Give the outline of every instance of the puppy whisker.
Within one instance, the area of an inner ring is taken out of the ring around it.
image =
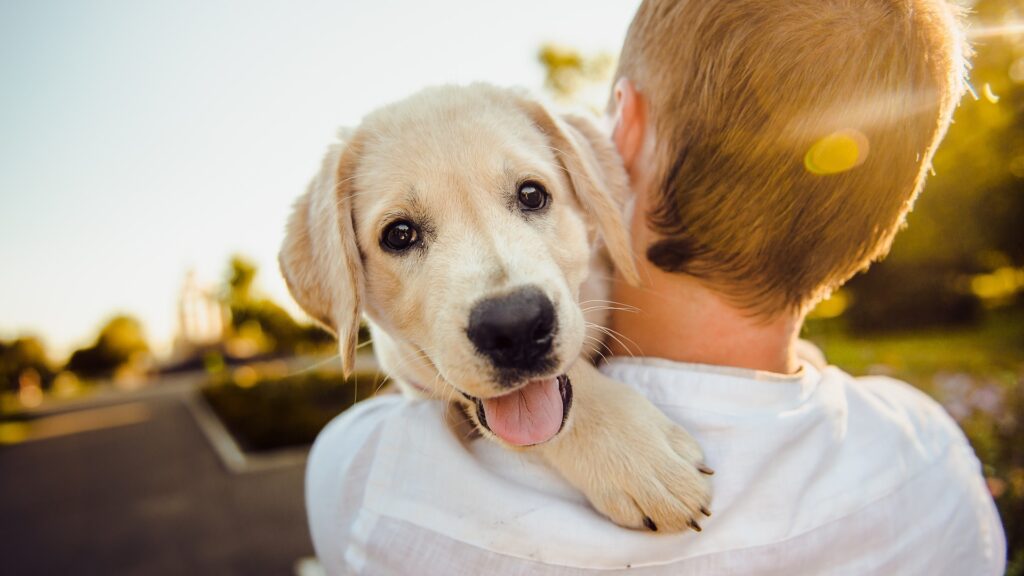
[[[303,368],[286,373],[284,377],[290,377],[303,375],[317,370],[331,363],[340,363],[340,357],[335,354],[329,357]]]
[[[615,311],[619,311],[633,313],[638,313],[639,310],[631,308],[624,308],[612,306],[593,306],[589,307],[581,308],[581,312],[585,313],[593,311],[606,310]]]
[[[591,327],[603,333],[617,342],[631,357],[635,356],[633,349],[639,350],[639,346],[631,339],[612,329],[592,323],[587,323],[588,327]],[[633,347],[627,346],[623,339],[628,341]]]
[[[611,352],[606,343],[600,339],[592,336],[585,336],[585,340],[592,341],[596,343],[597,347],[594,351],[600,357],[605,364],[608,360],[607,356],[601,351],[601,347]]]
[[[580,301],[579,306],[585,306],[591,304],[606,304],[617,307],[616,309],[627,310],[637,312],[641,311],[641,309],[635,306],[611,300],[591,299]]]

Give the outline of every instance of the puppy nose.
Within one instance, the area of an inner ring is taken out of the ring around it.
[[[471,311],[467,333],[470,340],[479,352],[488,358],[497,368],[513,368],[521,370],[539,369],[551,350],[556,326],[555,308],[549,298],[538,287],[527,287],[503,296],[485,299],[476,304]]]

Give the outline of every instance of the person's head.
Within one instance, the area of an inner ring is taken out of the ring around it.
[[[886,252],[924,182],[933,155],[965,87],[966,48],[956,9],[943,0],[645,0],[634,18],[621,53],[612,111],[617,121],[614,138],[632,175],[648,182],[642,206],[654,240],[642,248],[651,263],[661,270],[693,276],[736,306],[761,316],[803,311]]]

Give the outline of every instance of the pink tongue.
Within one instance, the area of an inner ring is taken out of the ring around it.
[[[540,443],[548,440],[558,433],[562,423],[563,413],[563,405],[557,378],[532,381],[518,390],[506,395],[482,401],[488,427],[496,435],[510,444],[518,446],[526,446]]]

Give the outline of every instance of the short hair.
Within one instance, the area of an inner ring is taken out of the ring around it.
[[[804,310],[886,253],[924,183],[934,153],[964,91],[969,48],[960,25],[960,11],[942,0],[644,0],[631,24],[620,58],[617,77],[627,77],[644,96],[656,142],[654,176],[659,185],[646,220],[658,237],[647,249],[647,258],[661,270],[689,274],[718,289],[734,303],[765,317],[786,310]]]

